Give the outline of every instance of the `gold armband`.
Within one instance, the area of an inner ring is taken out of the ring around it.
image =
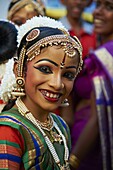
[[[80,164],[80,160],[73,154],[71,154],[69,160],[70,165],[74,168],[77,169],[78,168]]]

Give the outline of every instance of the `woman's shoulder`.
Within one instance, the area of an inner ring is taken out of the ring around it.
[[[12,108],[6,111],[1,112],[0,115],[0,119],[2,119],[4,117],[6,119],[12,118],[13,120],[16,119],[17,119],[17,117],[21,119],[23,116],[20,114],[19,113],[17,108]]]
[[[10,110],[6,111],[0,113],[0,125],[6,125],[18,130],[21,131],[22,127],[21,129],[22,125],[23,127],[27,127],[25,122],[26,122],[25,118],[20,114],[19,113],[17,108],[11,108]]]

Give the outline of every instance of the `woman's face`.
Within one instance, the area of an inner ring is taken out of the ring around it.
[[[113,0],[97,0],[97,6],[93,14],[94,18],[94,31],[98,34],[99,34],[103,36],[111,36],[113,33]]]
[[[70,18],[80,19],[81,15],[83,11],[86,6],[86,2],[87,4],[86,0],[61,0],[62,3],[66,6],[67,10],[68,16],[72,17]]]
[[[34,10],[32,6],[31,5],[32,9],[28,9],[31,7],[29,6],[30,7],[26,6],[24,7],[19,10],[12,16],[11,21],[17,25],[20,26],[26,22],[26,20],[30,19],[35,16],[38,16],[37,12]]]
[[[29,106],[42,109],[43,110],[50,111],[54,110],[61,105],[61,102],[68,96],[72,89],[74,81],[77,71],[79,61],[79,57],[77,52],[75,57],[71,58],[65,55],[64,50],[59,46],[54,46],[50,47],[50,46],[42,50],[40,55],[39,55],[31,61],[27,63],[27,70],[25,80],[25,84],[26,100]],[[61,63],[63,62],[64,64],[64,68],[61,68]]]

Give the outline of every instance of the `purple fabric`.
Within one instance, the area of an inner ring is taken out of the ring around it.
[[[87,156],[85,160],[83,161],[82,162],[80,166],[77,170],[102,170],[102,163],[99,162],[102,162],[102,157],[101,155],[100,144],[98,140],[96,145]],[[78,112],[75,113],[75,122],[73,126],[71,131],[72,143],[72,149],[75,144],[76,146],[77,139],[78,141],[79,136],[81,133],[81,132],[86,124],[89,118],[90,114],[90,106],[85,107],[87,108],[82,109]],[[90,136],[89,139],[87,140],[90,140]],[[84,146],[85,148],[85,143]]]
[[[76,143],[82,130],[86,124],[89,118],[90,114],[90,110],[91,112],[90,107],[90,106],[85,107],[87,108],[82,109],[78,112],[75,113],[75,121],[73,126],[71,130],[72,144],[72,149],[73,147]]]
[[[92,83],[89,77],[88,76],[87,72],[83,72],[85,71],[81,72],[82,73],[78,76],[74,85],[74,91],[75,95],[74,95],[76,98],[76,94],[79,98],[83,98],[84,100],[84,98],[89,99],[90,97],[90,93],[92,89]]]
[[[113,146],[110,146],[110,137],[113,141],[111,134],[113,133],[113,114],[112,114],[108,111],[107,110],[107,106],[110,106],[113,110],[113,84],[111,84],[113,79],[113,75],[109,75],[109,68],[110,62],[105,69],[104,64],[105,63],[102,63],[98,57],[94,51],[84,62],[84,69],[77,79],[76,79],[73,91],[74,97],[74,101],[77,102],[82,99],[89,99],[94,84],[92,82],[93,78],[98,77],[96,76],[101,76],[104,83],[103,87],[106,90],[102,91],[103,95],[105,95],[105,93],[103,92],[110,93],[111,93],[111,95],[109,94],[108,99],[104,96],[100,96],[100,99],[97,100],[97,104],[100,107],[99,102],[104,106],[104,112],[102,114],[101,111],[103,108],[100,108],[100,116],[99,120],[100,128],[100,134],[104,135],[103,136],[100,140],[105,140],[104,146],[106,150],[106,152],[105,156],[102,156],[103,150],[103,144],[102,146],[98,138],[97,145],[92,150],[86,158],[81,164],[78,170],[102,170],[102,159],[106,161],[105,164],[106,164],[104,169],[107,170],[113,170],[110,165],[113,160],[111,160],[110,150],[111,150],[113,154]],[[90,109],[90,105],[89,107],[85,107],[84,109],[79,110],[79,112],[75,112],[75,121],[73,126],[71,130],[72,142],[72,147],[75,145],[85,125],[86,125],[90,115],[91,110]],[[104,48],[113,56],[113,41],[110,41],[102,46],[98,49],[97,50]],[[107,61],[107,57],[106,55],[106,59]],[[90,140],[90,136],[89,139],[87,140]],[[85,143],[84,146],[85,148]]]

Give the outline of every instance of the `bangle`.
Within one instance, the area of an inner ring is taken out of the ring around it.
[[[77,169],[78,168],[80,164],[80,160],[73,154],[71,154],[69,160],[69,162],[72,167]]]

